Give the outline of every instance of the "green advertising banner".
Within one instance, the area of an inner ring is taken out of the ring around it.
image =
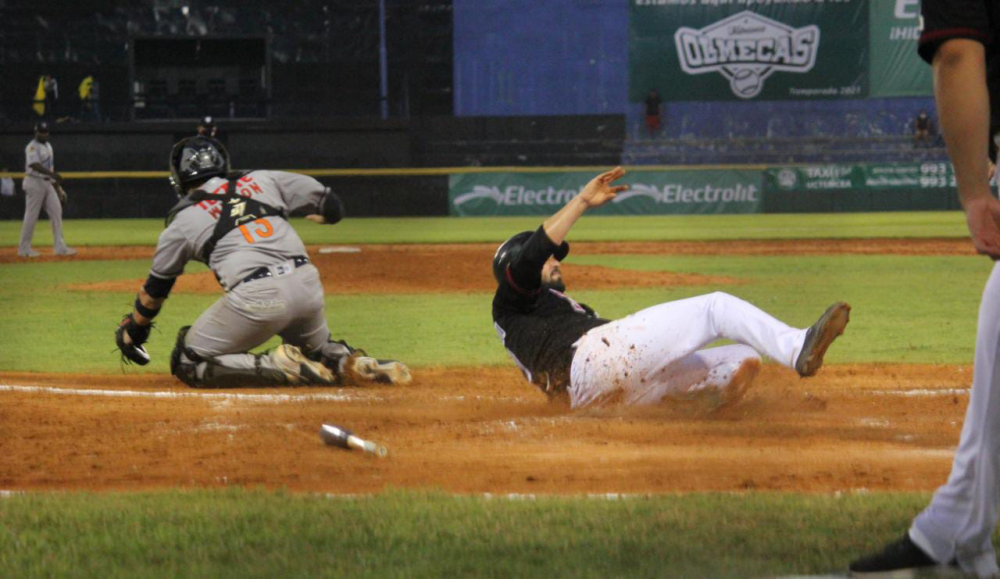
[[[871,52],[870,77],[870,96],[875,97],[912,96],[930,96],[933,92],[931,67],[918,56],[916,48],[920,33],[920,0],[870,0],[870,44]]]
[[[799,192],[857,190],[902,190],[955,188],[956,183],[952,164],[943,162],[928,162],[922,163],[866,164],[831,164],[779,167],[768,168],[764,173],[764,191],[790,191]]]
[[[797,0],[793,2],[773,2],[769,0],[630,0],[629,54],[630,58],[630,101],[641,102],[654,87],[665,101],[714,100],[756,100],[863,98],[868,96],[869,6],[864,0]]]
[[[636,171],[624,176],[622,183],[629,185],[629,190],[618,195],[616,199],[592,212],[607,215],[699,214],[720,213],[758,213],[761,207],[762,175],[760,170],[719,170]],[[449,181],[449,214],[459,216],[502,216],[551,215],[577,195],[582,187],[594,176],[594,172],[561,172],[557,173],[475,173],[451,175]]]

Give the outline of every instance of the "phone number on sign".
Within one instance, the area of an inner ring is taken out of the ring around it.
[[[956,187],[956,178],[950,166],[946,163],[923,163],[920,167],[920,186],[928,188]]]

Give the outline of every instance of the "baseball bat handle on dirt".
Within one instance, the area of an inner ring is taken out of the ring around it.
[[[320,433],[322,439],[326,444],[347,449],[355,449],[374,454],[380,458],[386,457],[388,453],[387,447],[372,441],[362,439],[356,436],[350,431],[339,426],[323,424]]]

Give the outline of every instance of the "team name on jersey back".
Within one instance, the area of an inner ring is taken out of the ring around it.
[[[237,190],[235,193],[243,197],[252,198],[263,193],[263,189],[254,181],[253,176],[248,174],[240,178],[237,182]],[[222,210],[222,206],[219,201],[209,200],[204,200],[195,205],[205,211],[214,219],[218,219]],[[209,193],[215,195],[222,195],[228,193],[229,183],[227,180]]]

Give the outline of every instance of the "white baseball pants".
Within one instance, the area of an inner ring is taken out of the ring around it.
[[[571,368],[569,392],[571,405],[575,408],[611,400],[633,405],[655,404],[667,398],[686,398],[706,389],[722,390],[728,387],[735,372],[748,360],[759,361],[763,354],[792,369],[804,342],[806,330],[790,327],[747,302],[725,293],[716,292],[709,294],[657,305],[591,330],[577,341]],[[739,344],[706,349],[699,349],[719,339],[730,339]]]
[[[1000,368],[996,362],[1000,354],[1000,263],[993,268],[984,290],[979,308],[972,389],[959,442],[948,481],[937,490],[929,506],[916,517],[909,532],[911,539],[934,559],[942,563],[949,563],[956,558],[963,571],[982,577],[996,576],[1000,573],[991,539],[992,533],[998,521],[998,504],[1000,497]]]

